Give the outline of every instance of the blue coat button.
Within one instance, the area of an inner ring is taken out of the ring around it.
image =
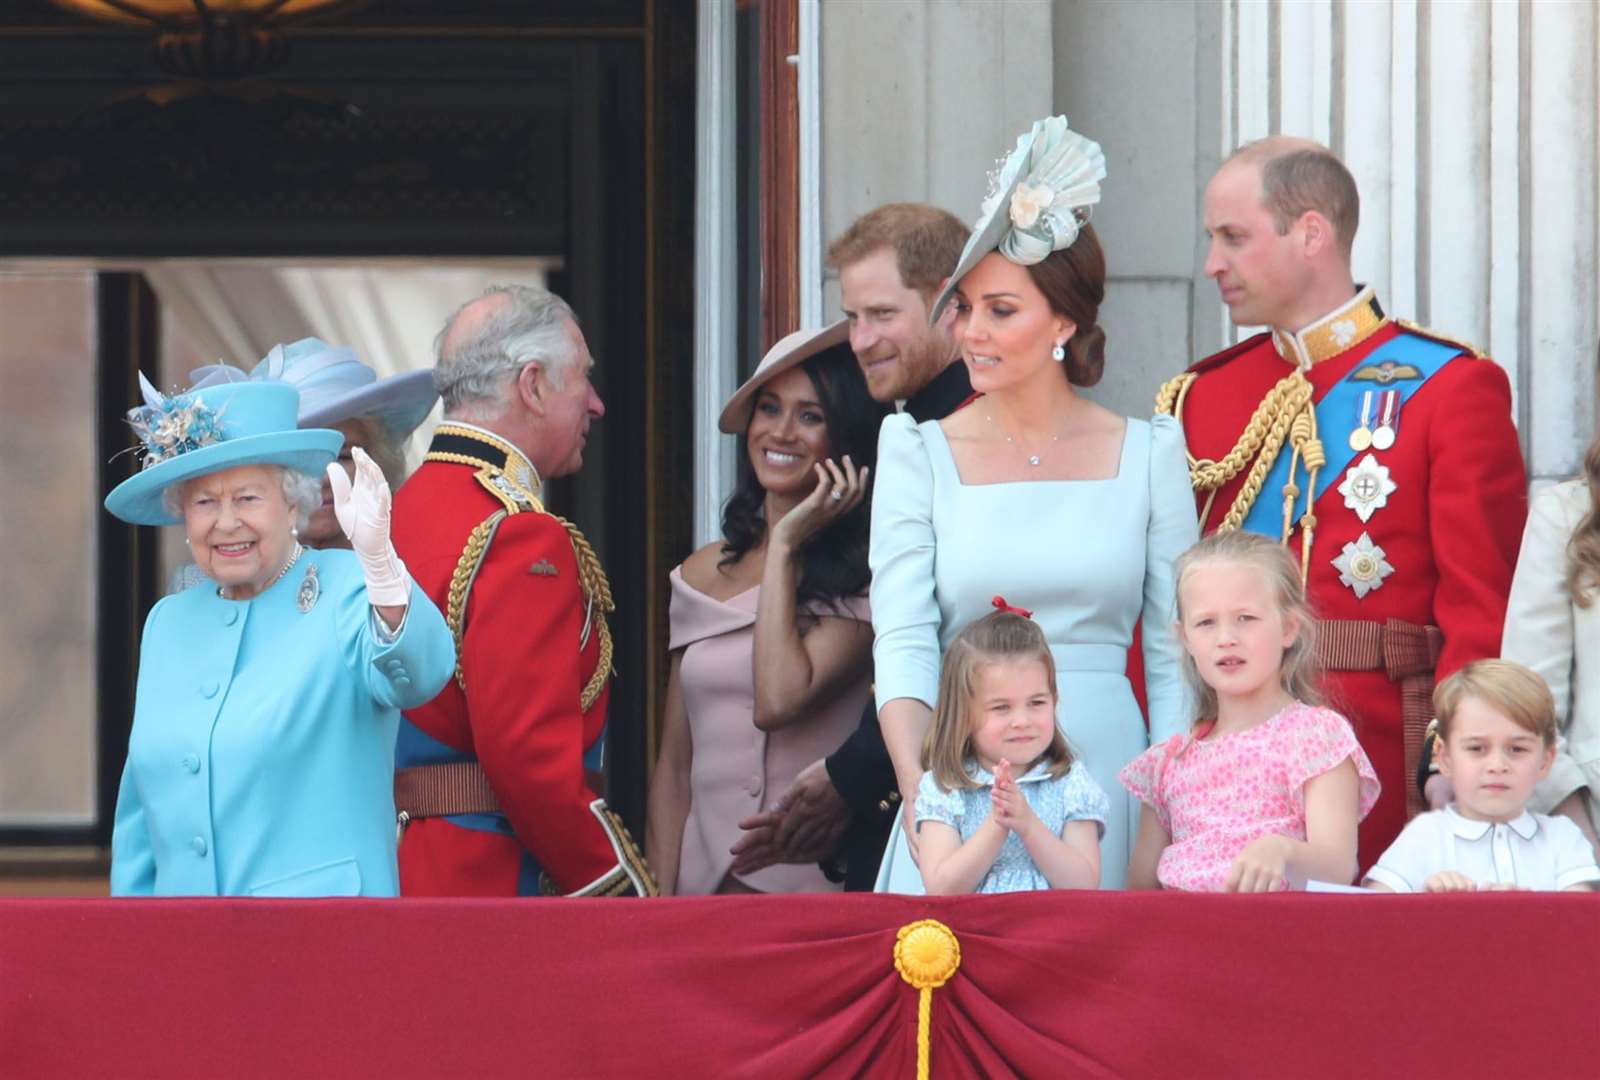
[[[400,687],[407,687],[411,684],[411,680],[406,676],[400,675],[395,677],[393,681],[395,686]]]
[[[191,841],[191,848],[197,856],[203,857],[207,854],[208,846],[204,837],[196,836]]]
[[[185,769],[192,774],[199,772],[201,763],[197,755],[191,754],[183,756],[182,764]]]
[[[214,681],[207,681],[201,686],[200,691],[203,696],[208,699],[216,696],[219,690],[219,684]]]

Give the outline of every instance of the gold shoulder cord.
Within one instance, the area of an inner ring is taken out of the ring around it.
[[[1201,516],[1202,529],[1210,514],[1218,491],[1248,467],[1243,485],[1218,526],[1216,531],[1238,530],[1258,496],[1286,441],[1291,451],[1289,481],[1284,485],[1281,542],[1286,543],[1295,525],[1294,504],[1301,492],[1294,479],[1297,464],[1306,470],[1305,508],[1297,524],[1302,529],[1301,574],[1303,583],[1308,575],[1310,551],[1316,520],[1312,511],[1318,471],[1325,463],[1325,454],[1317,433],[1312,384],[1298,368],[1278,381],[1259,403],[1234,446],[1220,460],[1200,459],[1188,454],[1193,489],[1208,494]],[[1156,395],[1155,413],[1170,415],[1182,423],[1184,402],[1197,374],[1188,371],[1164,383]]]
[[[599,653],[597,665],[580,695],[581,710],[587,712],[602,691],[608,678],[613,674],[614,645],[606,617],[615,607],[608,579],[592,547],[578,527],[570,521],[552,514],[567,532],[575,554],[580,583],[587,599],[588,611],[583,642],[587,641],[589,619],[593,618],[598,625]],[[595,617],[596,607],[600,613]]]
[[[456,652],[455,680],[465,694],[466,689],[461,661],[464,630],[466,601],[484,560],[489,544],[498,528],[508,515],[507,510],[498,510],[472,530],[452,575],[447,594],[446,620],[454,641]]]
[[[605,615],[616,610],[609,582],[591,545],[575,524],[556,515],[550,514],[566,531],[574,551],[580,584],[587,601],[585,628],[580,647],[586,644],[591,623],[598,622],[599,662],[580,694],[580,710],[586,713],[598,698],[613,671],[614,645]],[[446,618],[457,649],[456,681],[465,694],[466,690],[460,659],[465,626],[465,606],[491,542],[501,523],[513,513],[522,512],[520,508],[498,510],[471,532],[452,576],[447,596]],[[535,501],[536,512],[547,513]]]
[[[1422,326],[1412,321],[1403,319],[1393,319],[1395,323],[1401,327],[1418,335],[1438,341],[1448,345],[1455,345],[1471,356],[1478,359],[1486,359],[1487,355],[1476,346],[1468,341],[1442,334],[1431,328]]]

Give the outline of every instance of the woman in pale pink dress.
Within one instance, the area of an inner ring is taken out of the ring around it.
[[[738,484],[723,513],[723,539],[696,551],[671,573],[671,661],[658,760],[650,785],[646,853],[664,895],[835,890],[817,866],[778,865],[740,876],[731,870],[739,821],[767,807],[807,765],[829,754],[854,730],[870,693],[872,632],[867,592],[868,484],[883,408],[871,400],[841,322],[821,331],[798,331],[779,342],[729,401],[719,418],[721,431],[744,436]]]
[[[1119,779],[1144,804],[1128,875],[1129,887],[1260,893],[1304,886],[1310,879],[1348,885],[1356,875],[1357,826],[1378,799],[1379,782],[1346,719],[1322,705],[1315,684],[1314,627],[1296,564],[1279,543],[1254,533],[1216,533],[1188,550],[1177,562],[1178,634],[1185,651],[1184,669],[1199,704],[1195,729],[1153,746],[1123,769]]]

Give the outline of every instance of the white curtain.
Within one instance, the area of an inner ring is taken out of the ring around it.
[[[560,265],[557,260],[525,259],[464,263],[435,260],[370,260],[359,263],[321,261],[289,264],[260,260],[163,260],[137,266],[151,284],[163,310],[167,342],[161,379],[169,385],[184,385],[190,367],[221,360],[249,370],[273,345],[311,336],[352,349],[381,376],[431,367],[433,340],[451,312],[492,284],[544,285],[547,273]],[[413,456],[426,442],[436,418],[430,418],[412,439]]]

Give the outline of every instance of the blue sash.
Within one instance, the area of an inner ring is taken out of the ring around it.
[[[1318,430],[1327,461],[1319,473],[1313,503],[1341,476],[1358,452],[1350,446],[1349,436],[1358,425],[1360,396],[1367,390],[1399,391],[1396,416],[1410,396],[1449,361],[1464,351],[1459,347],[1403,332],[1353,367],[1346,377],[1332,387],[1315,406]],[[1242,523],[1242,529],[1281,539],[1283,517],[1282,491],[1289,478],[1291,452],[1286,440],[1253,506]],[[1356,378],[1356,374],[1386,361],[1415,367],[1421,376],[1395,380],[1388,383]]]

